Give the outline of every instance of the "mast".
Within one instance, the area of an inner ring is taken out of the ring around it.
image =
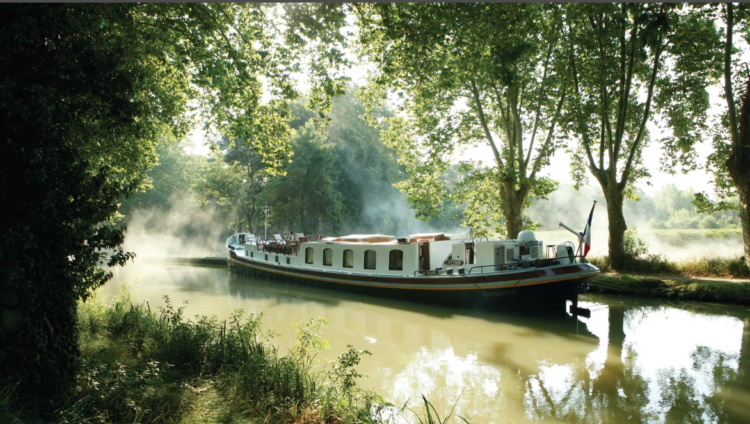
[[[268,212],[273,208],[268,207],[267,202],[264,208],[262,208],[262,210],[265,214],[264,236],[264,239],[267,240],[268,217]]]

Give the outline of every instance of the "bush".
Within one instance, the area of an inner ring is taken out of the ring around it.
[[[699,224],[699,227],[703,229],[719,229],[721,226],[719,222],[712,216],[708,215],[701,220]]]

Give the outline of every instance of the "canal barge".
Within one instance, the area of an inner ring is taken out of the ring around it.
[[[267,279],[407,300],[467,306],[490,300],[505,300],[526,305],[544,305],[567,299],[576,302],[578,287],[599,274],[599,270],[578,253],[572,241],[557,245],[545,245],[530,231],[521,231],[516,239],[481,241],[457,238],[441,233],[422,233],[403,238],[379,234],[358,234],[336,237],[293,235],[267,238],[239,232],[226,240],[228,266],[232,271]]]

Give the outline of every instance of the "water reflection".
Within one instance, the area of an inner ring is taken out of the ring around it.
[[[679,422],[750,423],[750,312],[743,308],[690,304],[676,304],[612,297],[587,297],[580,304],[592,310],[591,318],[576,318],[563,313],[556,317],[506,315],[492,311],[452,309],[385,300],[264,281],[230,274],[222,268],[144,266],[123,270],[118,278],[144,280],[135,290],[135,298],[148,298],[153,306],[166,293],[176,304],[187,299],[189,314],[215,315],[225,320],[234,309],[265,313],[265,325],[284,336],[276,341],[283,347],[290,346],[294,338],[293,322],[323,316],[330,324],[323,333],[333,348],[322,356],[332,359],[350,343],[374,353],[362,361],[360,371],[371,376],[361,384],[382,394],[399,407],[409,400],[414,407],[423,393],[441,412],[450,410],[459,398],[455,411],[479,423],[559,422],[582,423]],[[115,284],[105,289],[114,292]]]

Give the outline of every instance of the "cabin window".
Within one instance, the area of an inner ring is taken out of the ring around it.
[[[265,256],[265,260],[268,261],[268,254],[263,255]]]
[[[305,249],[305,263],[308,264],[313,264],[314,262],[314,252],[313,248],[309,247]]]
[[[288,256],[286,259],[286,264],[290,264],[290,259]]]
[[[328,249],[324,249],[323,256],[323,265],[326,266],[332,266],[332,262],[333,256],[332,249],[326,248]]]
[[[343,251],[343,267],[346,268],[353,268],[353,250],[349,249]]]
[[[367,250],[366,252],[365,250],[364,263],[364,269],[376,269],[376,252],[373,250]]]
[[[403,251],[399,250],[391,250],[389,253],[389,270],[403,270]]]
[[[254,257],[254,252],[250,252],[250,257]]]
[[[279,255],[275,256],[275,260],[278,264],[279,260],[279,257],[277,256]]]

